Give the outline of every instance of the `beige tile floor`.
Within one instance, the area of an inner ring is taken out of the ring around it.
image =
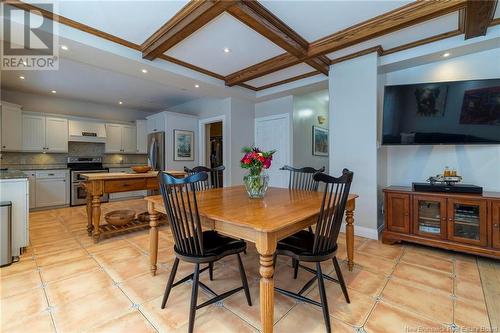
[[[1,332],[187,332],[188,310],[191,287],[188,282],[173,289],[166,309],[160,310],[161,299],[173,259],[171,235],[167,226],[160,229],[159,271],[157,277],[150,276],[148,268],[148,234],[146,230],[111,238],[96,244],[86,234],[86,217],[84,207],[74,207],[30,213],[30,246],[19,262],[0,270]],[[491,327],[476,257],[410,245],[387,246],[375,241],[356,237],[355,268],[349,273],[345,263],[344,235],[340,234],[339,253],[352,304],[345,303],[339,286],[330,282],[326,283],[333,332],[414,332],[435,329],[442,331],[456,331],[460,328],[489,330]],[[249,281],[254,306],[248,308],[242,291],[220,303],[197,311],[195,328],[196,332],[254,332],[260,329],[259,315],[258,262],[255,248],[249,244],[248,254],[243,258]],[[276,294],[275,332],[321,332],[325,330],[321,309]],[[215,281],[210,282],[205,274],[201,280],[218,292],[239,286],[240,282],[235,258],[228,257],[215,265]],[[311,275],[302,270],[297,280],[291,278],[292,271],[288,261],[279,259],[276,274],[276,286],[298,290]],[[142,199],[104,204],[103,212],[120,208],[131,208],[139,212],[144,211],[146,206]],[[179,278],[192,272],[192,265],[183,263],[178,270]],[[308,296],[319,301],[317,284],[310,289]],[[325,263],[322,270],[334,275],[331,263]],[[206,300],[208,296],[200,290],[199,301]]]

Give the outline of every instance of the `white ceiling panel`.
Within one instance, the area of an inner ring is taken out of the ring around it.
[[[55,71],[2,71],[1,88],[20,91],[51,95],[51,90],[57,90],[56,96],[60,97],[118,106],[118,101],[123,101],[123,108],[135,108],[140,110],[159,111],[171,106],[177,105],[200,97],[199,95],[173,87],[100,68],[63,58],[60,57],[59,70]],[[21,74],[25,79],[20,79]]]
[[[314,67],[304,64],[297,64],[299,65],[292,66],[281,70],[246,82],[245,83],[250,85],[254,87],[258,87],[288,79],[297,76],[315,71]]]
[[[188,1],[184,0],[153,1],[149,0],[119,1],[113,1],[109,0],[99,1],[58,0],[54,2],[54,12],[65,17],[137,44],[141,44],[152,34],[177,13]],[[38,0],[24,1],[35,4],[43,2]]]
[[[435,19],[400,30],[353,46],[331,53],[327,55],[330,59],[335,59],[347,55],[378,45],[382,45],[383,49],[385,50],[423,39],[458,29],[458,11]]]
[[[229,14],[223,13],[164,54],[224,76],[255,64],[286,52],[285,51],[233,17]],[[229,48],[229,53],[224,53],[224,48]]]
[[[261,3],[304,38],[310,42],[326,36],[400,7],[412,2],[413,1],[391,0],[382,1],[352,0],[309,1],[271,0],[261,2]]]

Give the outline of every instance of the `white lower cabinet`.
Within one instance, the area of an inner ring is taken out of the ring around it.
[[[35,192],[35,207],[39,208],[55,206],[60,206],[68,204],[69,185],[68,178],[68,170],[45,170],[43,171],[36,171]]]
[[[36,172],[34,171],[25,171],[24,174],[25,172],[28,176],[29,188],[29,209],[37,208],[36,207]]]
[[[25,247],[29,245],[29,226],[28,209],[29,189],[28,181],[25,177],[20,179],[12,179],[0,180],[0,197],[4,201],[12,201],[12,256],[19,256],[21,252],[21,248]]]

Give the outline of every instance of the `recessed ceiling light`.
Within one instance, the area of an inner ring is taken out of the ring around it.
[[[124,103],[121,101],[119,101],[118,104],[122,105]]]
[[[147,73],[148,73],[147,69],[142,69],[142,71],[141,69],[142,73],[146,74]]]
[[[223,51],[226,53],[230,53],[232,51],[230,49],[226,47],[225,49],[224,47]]]
[[[56,94],[57,91],[56,90],[52,90],[51,92],[52,94]]]
[[[449,54],[451,53],[447,52],[443,54],[443,57],[447,57],[451,55]]]
[[[68,49],[69,48],[65,45],[61,45],[61,49],[67,51]]]
[[[194,87],[196,88],[198,88],[201,87],[197,84],[196,83]]]
[[[19,79],[24,80],[25,78],[25,77],[21,75],[20,77],[19,75]]]

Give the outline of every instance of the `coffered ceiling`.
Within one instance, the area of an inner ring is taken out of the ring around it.
[[[468,0],[444,0],[412,1],[361,0],[299,1],[280,0],[262,1],[240,0],[172,1],[137,1],[56,1],[54,13],[61,16],[53,18],[61,23],[141,52],[144,59],[152,61],[168,61],[224,81],[227,86],[239,85],[252,90],[260,90],[317,75],[328,75],[328,68],[330,64],[371,52],[376,51],[380,54],[388,54],[461,34],[466,39],[484,35],[489,26],[500,24],[500,11],[495,0],[476,1]],[[36,1],[7,1],[13,5],[24,10],[36,10]],[[53,13],[41,11],[42,15],[50,18]]]

